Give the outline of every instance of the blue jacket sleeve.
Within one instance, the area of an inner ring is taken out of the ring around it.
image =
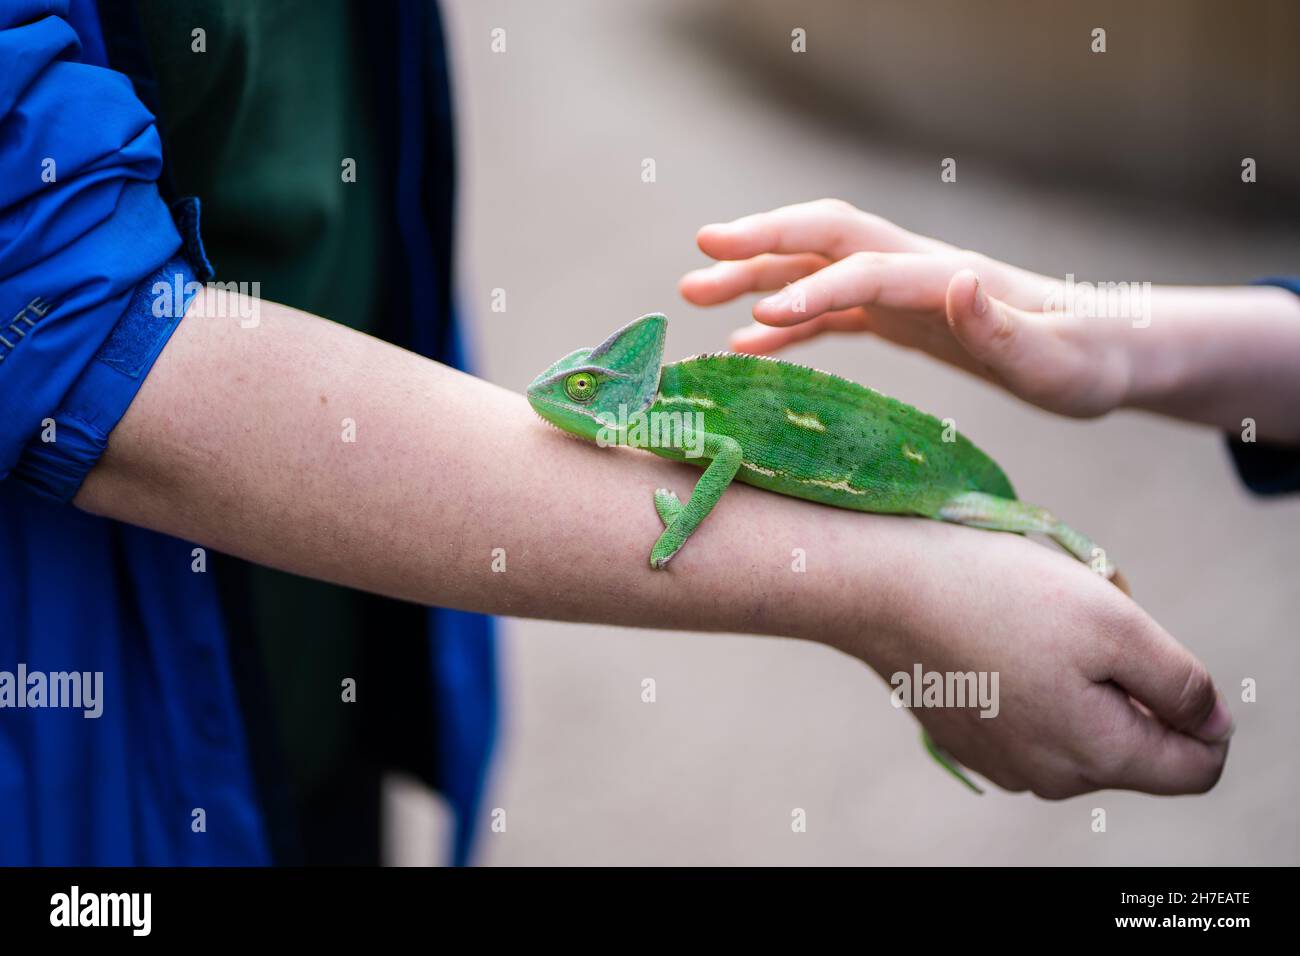
[[[1228,446],[1235,467],[1241,480],[1252,492],[1262,495],[1271,495],[1300,491],[1300,446],[1287,446],[1258,442],[1245,443],[1234,436],[1228,436]],[[1255,284],[1275,285],[1300,295],[1300,278],[1267,278]],[[1300,416],[1300,408],[1295,413]]]
[[[69,500],[95,462],[183,311],[188,295],[174,296],[175,290],[194,289],[194,276],[178,253],[182,240],[155,184],[161,169],[161,142],[152,116],[135,95],[128,78],[111,70],[80,62],[81,44],[68,19],[68,0],[7,0],[0,4],[0,194],[0,480],[20,481],[53,498]]]

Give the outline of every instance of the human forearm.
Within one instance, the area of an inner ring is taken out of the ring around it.
[[[1241,432],[1243,419],[1255,420],[1259,437],[1280,442],[1300,442],[1300,297],[1284,289],[1266,286],[1212,288],[1164,286],[1152,290],[1150,326],[1119,329],[1131,358],[1130,386],[1121,404],[1211,425],[1234,433]]]
[[[918,712],[942,744],[1002,785],[1057,796],[1109,785],[1172,793],[1204,789],[1217,779],[1225,747],[1192,739],[1214,703],[1214,689],[1200,664],[1119,591],[1063,556],[1020,538],[931,521],[843,511],[735,485],[667,571],[650,570],[647,554],[661,527],[651,499],[657,485],[688,491],[699,471],[634,450],[596,447],[565,436],[539,422],[521,397],[323,320],[263,302],[260,327],[245,330],[234,320],[187,317],[155,366],[76,501],[80,506],[290,571],[420,602],[506,614],[651,627],[778,634],[821,641],[862,659],[883,675],[921,663],[930,670],[998,670],[1005,693],[1000,719],[986,721],[965,709]],[[1171,730],[1128,705],[1119,683],[1178,729]],[[1202,736],[1226,734],[1224,711]],[[356,442],[343,441],[344,419],[355,422]],[[497,548],[504,550],[504,573],[492,570]]]
[[[687,490],[697,471],[640,453],[597,449],[564,437],[538,420],[521,397],[340,326],[265,302],[259,327],[246,330],[235,319],[188,317],[179,327],[76,500],[79,506],[294,572],[425,603],[510,614],[653,626],[826,636],[828,629],[879,617],[879,588],[852,587],[848,576],[884,581],[881,552],[867,546],[870,525],[890,524],[872,516],[849,516],[737,487],[672,574],[651,573],[646,555],[659,530],[650,492],[660,484]],[[792,547],[814,548],[831,571],[814,576],[790,571]],[[495,548],[504,549],[506,573],[492,571]],[[344,419],[355,421],[355,442],[343,441]]]

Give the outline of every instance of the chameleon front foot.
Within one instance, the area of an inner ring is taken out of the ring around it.
[[[656,510],[665,527],[669,526],[681,511],[683,506],[674,491],[659,487],[654,494],[654,502]]]
[[[654,498],[656,510],[666,526],[652,549],[649,563],[653,569],[662,569],[681,548],[712,510],[723,492],[731,482],[740,466],[742,456],[741,447],[735,439],[704,432],[703,455],[712,460],[698,481],[687,503],[683,504],[672,491],[662,488],[656,490]]]
[[[653,548],[650,557],[650,565],[652,569],[659,570],[663,569],[680,548],[682,543],[670,538],[670,532],[667,530],[660,536]]]
[[[679,533],[673,532],[672,523],[681,513],[681,502],[674,493],[665,488],[655,488],[654,493],[654,510],[659,512],[659,518],[664,524],[663,532],[650,551],[650,566],[656,571],[663,570],[664,564],[668,563],[686,541]]]
[[[683,505],[673,491],[659,487],[654,494],[655,509],[666,528],[651,551],[650,562],[652,569],[658,570],[663,569],[680,548],[683,542],[670,532],[670,528],[683,509]]]

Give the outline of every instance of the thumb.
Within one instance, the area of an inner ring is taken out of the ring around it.
[[[1020,398],[1048,410],[1072,416],[1088,417],[1105,413],[1117,405],[1128,374],[1123,356],[1098,354],[1080,345],[1077,338],[1052,334],[1041,313],[1022,310],[988,295],[974,271],[966,269],[951,277],[945,297],[946,317],[952,336],[982,368],[985,374]]]
[[[946,296],[946,313],[949,326],[955,338],[976,359],[1003,376],[1012,371],[1025,357],[1026,344],[1024,340],[1025,318],[1020,311],[990,297],[974,271],[968,269],[960,271],[950,280]]]
[[[1110,785],[1159,794],[1202,793],[1213,787],[1221,775],[1234,722],[1222,696],[1218,693],[1204,664],[1158,626],[1127,629],[1107,670],[1111,689],[1130,696],[1131,733],[1123,758],[1113,764],[1114,778],[1107,781]]]
[[[1217,691],[1208,670],[1202,662],[1173,638],[1156,627],[1131,633],[1126,645],[1111,665],[1111,679],[1171,728],[1214,744],[1227,740],[1233,732],[1233,721],[1224,699]]]

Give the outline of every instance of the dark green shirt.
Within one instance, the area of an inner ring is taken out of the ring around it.
[[[160,0],[140,5],[157,81],[167,159],[179,196],[197,195],[202,203],[202,236],[218,282],[260,282],[260,296],[369,332],[376,330],[386,211],[384,196],[376,181],[377,131],[367,109],[369,70],[356,6],[339,0]],[[341,678],[355,674],[363,604],[354,591],[254,566],[250,574],[253,623],[268,675],[280,740],[296,799],[322,787],[357,745],[357,725],[340,705]],[[355,160],[355,182],[344,182],[344,160]],[[195,29],[203,29],[204,52],[196,51]]]

